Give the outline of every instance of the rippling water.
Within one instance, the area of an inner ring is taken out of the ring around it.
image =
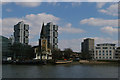
[[[63,64],[61,65],[3,65],[3,78],[117,78],[118,76],[118,66],[116,65],[93,65],[77,64],[74,65],[70,64]]]

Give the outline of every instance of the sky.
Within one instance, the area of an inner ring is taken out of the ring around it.
[[[41,29],[43,21],[45,24],[49,22],[53,22],[55,24],[59,26],[58,31],[58,47],[62,50],[64,50],[66,48],[70,48],[74,51],[79,52],[81,51],[81,42],[86,38],[91,38],[95,39],[95,42],[96,44],[101,43],[113,43],[118,44],[118,4],[114,2],[115,3],[111,2],[8,2],[2,4],[2,19],[0,19],[0,23],[2,23],[2,35],[7,37],[11,37],[9,36],[13,35],[14,29],[14,25],[18,23],[19,21],[23,21],[27,24],[29,24],[29,44],[33,46],[38,45],[38,39],[40,38],[40,34],[39,36]]]

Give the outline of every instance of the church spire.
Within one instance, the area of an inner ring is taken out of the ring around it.
[[[44,22],[43,22],[41,31],[40,35],[40,39],[41,38],[45,37],[46,33],[46,28],[45,30]]]

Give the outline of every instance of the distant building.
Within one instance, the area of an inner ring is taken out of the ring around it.
[[[11,43],[12,46],[14,42],[14,36],[12,34],[9,38],[9,39]]]
[[[11,49],[10,50],[11,44],[10,40],[6,37],[2,36],[0,36],[0,46],[2,50],[2,60],[4,61],[13,59],[12,58]]]
[[[44,30],[45,31],[41,30],[40,38],[41,38],[45,37],[47,40],[47,47],[52,50],[55,50],[53,49],[58,48],[58,44],[57,46],[58,40],[58,26],[57,25],[53,25],[52,21],[51,23],[50,21],[48,24],[47,22],[47,26],[46,24],[45,26],[43,22],[42,28],[42,30],[44,26]]]
[[[39,59],[44,60],[52,59],[52,52],[51,51],[58,48],[57,42],[58,44],[58,37],[57,39],[58,35],[58,31],[57,33],[58,29],[58,26],[57,25],[53,25],[53,23],[49,22],[51,23],[47,23],[47,25],[43,25],[45,24],[43,23],[40,35],[39,44],[39,48],[37,45],[34,49],[36,55],[35,59]]]
[[[41,59],[45,60],[46,59],[52,59],[52,56],[51,49],[48,48],[47,43],[47,39],[43,38],[40,39],[41,43],[40,41],[41,45],[41,50],[40,48],[41,52]]]
[[[35,57],[34,59],[41,59],[40,55],[41,57],[40,50],[39,44],[38,46],[34,46],[33,49],[34,49]]]
[[[120,60],[120,47],[117,47],[115,51],[115,57],[114,58],[118,60]]]
[[[114,59],[115,53],[115,44],[105,43],[103,44],[97,44],[96,48],[95,46],[94,55],[94,59],[99,60],[110,60]]]
[[[22,21],[18,23],[19,24],[14,25],[14,34],[15,42],[16,42],[24,44],[28,44],[29,40],[28,38],[29,34],[29,25],[28,24],[24,24],[24,22]]]
[[[91,58],[93,58],[94,48],[94,39],[88,38],[87,39],[83,39],[85,40],[81,43],[81,52],[85,54],[90,54],[91,56]]]

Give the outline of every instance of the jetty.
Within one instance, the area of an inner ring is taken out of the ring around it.
[[[71,61],[61,60],[59,60],[54,63],[56,64],[63,64],[72,63],[72,59]]]

